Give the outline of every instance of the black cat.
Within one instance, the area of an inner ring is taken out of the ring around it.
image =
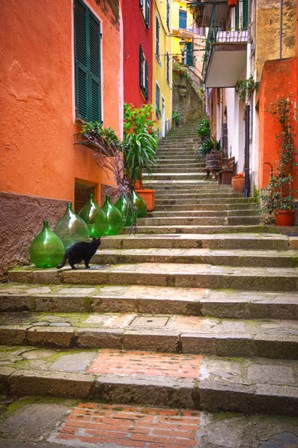
[[[80,263],[83,259],[85,264],[86,269],[90,267],[89,263],[92,257],[101,243],[101,238],[93,238],[91,242],[79,242],[74,244],[68,248],[65,252],[64,257],[60,265],[57,266],[58,269],[62,268],[66,263],[68,261],[73,270],[78,268],[74,265]]]

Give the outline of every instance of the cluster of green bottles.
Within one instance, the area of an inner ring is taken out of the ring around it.
[[[48,268],[55,267],[61,262],[65,252],[69,247],[77,242],[84,241],[89,241],[90,238],[119,234],[124,226],[131,226],[135,224],[136,218],[145,216],[147,210],[145,200],[133,190],[130,200],[124,196],[120,197],[114,206],[107,195],[102,209],[95,202],[92,193],[89,200],[80,211],[78,215],[73,211],[71,202],[67,202],[66,211],[55,227],[54,232],[49,228],[48,221],[44,221],[43,229],[34,239],[31,244],[29,250],[30,259],[35,266],[39,268]]]

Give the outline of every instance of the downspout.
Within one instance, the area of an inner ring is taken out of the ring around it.
[[[282,45],[282,41],[283,25],[283,0],[280,0],[280,59],[282,59],[282,52],[283,50]]]
[[[244,193],[245,198],[250,196],[250,121],[251,99],[246,101],[245,112],[245,137],[244,172],[245,178]],[[248,0],[248,35],[247,52],[246,71],[247,79],[250,77],[251,69],[250,65],[251,51],[250,33],[251,27],[251,4],[250,0]],[[246,92],[246,98],[249,97]]]

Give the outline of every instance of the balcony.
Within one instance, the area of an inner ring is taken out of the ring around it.
[[[220,88],[234,87],[237,80],[243,77],[243,72],[246,65],[248,35],[248,31],[244,30],[236,31],[221,31],[215,28],[210,30],[207,40],[204,59],[203,72],[204,84],[208,88],[222,87]]]

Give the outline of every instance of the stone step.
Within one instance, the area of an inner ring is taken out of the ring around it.
[[[152,181],[165,180],[173,181],[175,180],[179,181],[184,180],[200,180],[204,179],[205,175],[205,173],[197,171],[198,172],[181,173],[177,172],[171,173],[172,172],[166,173],[160,173],[156,172],[149,175],[147,174],[149,173],[143,173],[143,177],[144,181],[149,177],[151,183]]]
[[[222,358],[214,356],[191,354],[167,354],[144,351],[127,351],[111,349],[91,350],[48,350],[25,347],[3,347],[5,359],[0,369],[3,392],[12,396],[26,396],[30,390],[30,395],[63,397],[106,402],[133,404],[137,402],[142,404],[193,409],[199,409],[210,412],[224,412],[265,413],[292,416],[298,416],[298,398],[297,375],[298,362],[294,360],[276,360],[260,358]]]
[[[209,185],[213,183],[217,188],[219,186],[218,185],[217,181],[209,181],[207,184],[207,181],[201,179],[193,180],[187,179],[189,180],[160,180],[144,179],[142,184],[146,185],[146,188],[152,188],[156,190],[157,186],[160,191],[164,188],[174,190],[172,189],[177,189],[181,187],[190,187],[193,189],[198,190],[203,185]]]
[[[206,204],[197,204],[175,205],[165,205],[155,206],[154,212],[170,212],[172,216],[177,216],[177,212],[187,212],[189,211],[198,212],[206,210],[209,211],[227,210],[228,212],[232,212],[235,210],[243,210],[243,214],[246,214],[246,210],[252,208],[247,204],[235,204],[223,205],[219,204],[211,205],[208,203]],[[257,210],[254,211],[257,213]],[[229,213],[232,214],[234,213]]]
[[[167,217],[196,217],[233,216],[243,216],[245,213],[245,216],[256,215],[257,212],[255,208],[242,207],[241,209],[237,210],[238,209],[232,210],[233,209],[226,210],[223,206],[222,210],[195,210],[189,211],[191,210],[173,211],[164,211],[156,210],[147,214],[147,218]]]
[[[230,189],[224,189],[220,190],[216,189],[198,189],[197,191],[187,192],[179,192],[181,191],[173,192],[161,192],[157,190],[155,193],[155,198],[159,200],[177,200],[190,199],[211,198],[228,198],[226,199],[233,198],[243,198],[243,193],[237,193]],[[251,201],[246,198],[246,201],[252,203]]]
[[[168,225],[152,226],[137,226],[137,232],[145,234],[168,234],[172,235],[179,234],[201,234],[244,233],[260,233],[267,232],[277,233],[280,231],[285,231],[285,229],[274,226],[256,225],[252,224],[240,225],[233,224],[234,225],[182,225],[178,227],[176,225],[172,226]],[[128,234],[130,233],[130,229],[124,227],[123,233]],[[291,228],[286,228],[290,231]],[[167,207],[163,207],[164,210]],[[183,210],[183,207],[179,208]]]
[[[231,225],[256,225],[261,223],[261,216],[256,214],[248,216],[243,211],[242,215],[236,216],[231,215],[227,216],[214,216],[184,217],[179,217],[175,216],[171,217],[153,217],[138,219],[137,224],[138,227],[149,226],[163,226],[165,225],[170,226],[174,225],[178,226],[209,226],[216,225],[220,226]],[[161,206],[158,208],[162,208]]]
[[[159,173],[179,173],[183,172],[184,174],[188,173],[197,172],[203,172],[205,176],[205,172],[203,171],[204,167],[203,165],[202,165],[191,163],[190,166],[181,168],[181,167],[176,166],[172,165],[167,165],[159,164],[152,170],[152,174]]]
[[[92,260],[94,264],[146,263],[195,263],[215,265],[239,266],[262,267],[298,267],[298,260],[297,251],[290,250],[284,251],[277,251],[273,250],[269,251],[243,250],[234,250],[192,249],[176,249],[172,248],[168,249],[157,248],[141,249],[102,249],[95,254]]]
[[[228,205],[233,204],[250,204],[253,202],[248,198],[244,198],[243,196],[236,194],[235,196],[233,193],[229,194],[211,193],[211,197],[207,194],[203,194],[197,198],[195,197],[190,197],[186,198],[184,197],[174,198],[162,199],[156,198],[156,205],[180,205],[178,204],[184,205],[191,204],[191,206],[201,204],[207,204],[212,202],[212,204],[222,204],[224,203]]]
[[[0,345],[32,345],[36,347],[42,347],[66,349],[71,348],[85,348],[131,350],[153,350],[157,352],[212,355],[230,357],[241,356],[245,357],[256,356],[275,359],[298,359],[298,334],[297,321],[289,320],[245,320],[221,319],[206,317],[163,314],[159,315],[130,313],[99,313],[85,314],[77,313],[73,314],[65,313],[0,313]]]
[[[298,270],[294,268],[273,268],[217,266],[202,264],[166,263],[140,263],[138,264],[98,265],[94,265],[89,269],[74,270],[67,267],[60,270],[54,269],[37,269],[31,266],[13,269],[8,272],[8,280],[14,282],[59,284],[63,283],[87,285],[113,284],[120,285],[120,284],[183,287],[194,287],[218,289],[258,290],[263,291],[298,291]]]
[[[143,234],[137,234],[132,236],[128,235],[122,235],[107,237],[103,237],[100,249],[121,249],[164,248],[175,248],[179,249],[200,248],[219,250],[221,249],[230,250],[236,249],[267,250],[287,251],[289,248],[289,239],[287,236],[273,233],[248,233],[204,234],[157,234],[153,235]]]
[[[269,292],[230,290],[217,290],[198,288],[187,288],[134,285],[130,286],[126,285],[75,286],[70,284],[52,285],[16,283],[0,284],[0,312],[14,312],[73,313],[121,313],[174,314],[193,316],[212,316],[216,318],[259,319],[281,319],[298,320],[298,292]]]

